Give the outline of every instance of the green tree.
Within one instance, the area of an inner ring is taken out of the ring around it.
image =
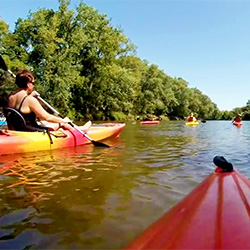
[[[107,76],[107,71],[113,76],[111,66],[116,62],[117,58],[133,52],[134,47],[124,35],[121,30],[112,27],[106,15],[102,15],[92,8],[81,2],[77,8],[76,12],[72,10],[68,10],[69,1],[63,0],[59,0],[60,5],[58,11],[43,9],[30,14],[26,20],[18,19],[15,31],[12,37],[16,42],[12,49],[18,57],[24,61],[34,73],[38,79],[37,83],[42,95],[54,106],[58,107],[61,111],[66,112],[70,110],[73,115],[79,112],[83,114],[93,113],[99,108],[99,101],[105,93],[107,86],[105,85],[111,81]],[[124,82],[124,74],[116,73],[121,76],[120,82]]]

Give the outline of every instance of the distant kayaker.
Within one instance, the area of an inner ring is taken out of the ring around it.
[[[189,116],[187,121],[190,122],[195,122],[196,120],[196,119],[193,115],[193,114],[192,112],[190,116]]]
[[[239,122],[243,121],[241,120],[241,116],[239,115],[237,115],[235,119],[233,121],[238,123]]]
[[[32,73],[27,70],[21,70],[16,76],[16,84],[19,89],[17,92],[11,95],[8,100],[8,106],[18,111],[23,117],[26,123],[27,127],[29,127],[28,131],[30,131],[30,128],[34,128],[34,132],[35,130],[41,128],[45,128],[37,123],[37,116],[42,120],[46,121],[46,127],[53,129],[51,130],[56,130],[62,127],[62,128],[71,130],[73,128],[67,123],[71,122],[69,118],[61,118],[48,113],[41,105],[37,99],[39,93],[33,90],[35,81],[34,82],[34,77]]]

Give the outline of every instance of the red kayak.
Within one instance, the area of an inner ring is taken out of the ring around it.
[[[159,122],[161,121],[153,120],[149,120],[147,121],[141,121],[140,124],[143,125],[157,124],[161,123]]]
[[[233,125],[234,125],[238,127],[242,126],[242,122],[235,122],[234,120]]]
[[[233,169],[232,164],[227,162],[223,156],[215,156],[214,163],[219,167],[211,174],[194,190],[185,198],[151,226],[140,236],[133,241],[126,249],[250,249],[250,181],[241,174]]]

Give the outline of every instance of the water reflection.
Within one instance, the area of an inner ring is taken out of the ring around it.
[[[128,123],[120,138],[116,138],[106,142],[114,148],[98,148],[91,145],[74,148],[1,157],[0,162],[0,209],[1,213],[0,222],[0,248],[8,249],[52,249],[72,248],[79,249],[115,249],[124,247],[131,240],[199,184],[214,168],[212,160],[215,155],[223,155],[231,161],[244,174],[248,177],[250,128],[250,123],[245,122],[241,128],[236,128],[228,122],[208,122],[197,127],[187,127],[184,122],[162,122],[158,125],[142,126],[138,123]]]
[[[114,164],[110,161],[102,162],[109,154],[109,159],[116,158],[117,151],[104,149],[98,150],[91,145],[74,149],[52,151],[50,152],[39,152],[35,154],[29,154],[10,156],[2,158],[2,165],[0,178],[1,182],[0,192],[5,195],[1,197],[1,240],[6,248],[9,245],[14,248],[19,245],[23,247],[22,242],[30,243],[30,230],[33,231],[33,237],[40,239],[39,247],[52,247],[59,246],[65,242],[66,245],[73,243],[77,240],[78,235],[93,225],[98,225],[104,216],[104,212],[101,206],[105,200],[106,194],[112,186],[114,176],[112,175],[112,171],[119,167],[119,164]],[[52,244],[46,239],[45,235],[51,235],[54,239]]]

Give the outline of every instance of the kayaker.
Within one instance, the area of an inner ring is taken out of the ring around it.
[[[242,121],[240,115],[237,115],[235,119],[233,121],[238,123]]]
[[[193,115],[193,114],[192,112],[190,116],[189,116],[187,121],[190,122],[195,122],[196,120],[196,119]]]
[[[35,81],[34,82],[34,77],[32,73],[27,70],[21,70],[16,76],[16,80],[15,82],[19,90],[15,93],[11,95],[8,100],[8,107],[12,108],[18,111],[23,117],[25,121],[29,131],[34,128],[34,132],[35,131],[40,128],[44,128],[44,126],[37,124],[37,117],[42,120],[47,121],[46,126],[52,130],[56,130],[62,128],[71,130],[73,128],[67,123],[71,122],[69,118],[61,118],[48,113],[41,105],[37,99],[39,93],[33,90]]]

